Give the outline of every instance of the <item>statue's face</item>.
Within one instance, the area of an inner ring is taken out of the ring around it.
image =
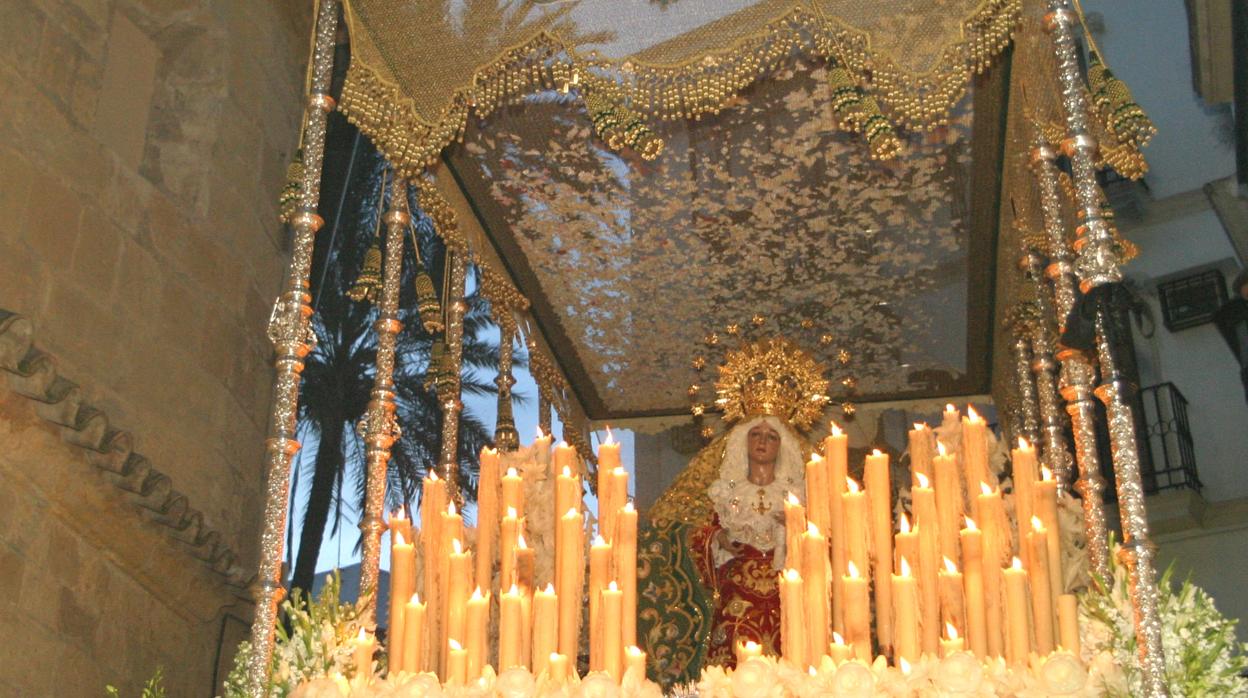
[[[761,423],[752,427],[747,434],[747,444],[749,452],[749,460],[751,464],[762,465],[774,465],[777,459],[781,443],[780,434],[770,426],[765,423]]]

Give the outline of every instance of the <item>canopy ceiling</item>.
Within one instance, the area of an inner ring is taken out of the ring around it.
[[[615,154],[596,138],[580,104],[554,91],[537,95],[470,128],[464,144],[448,151],[447,161],[505,262],[591,419],[678,413],[689,409],[688,385],[700,382],[691,362],[706,353],[705,334],[762,313],[772,327],[796,338],[830,364],[842,349],[852,358],[839,375],[856,378],[858,400],[975,393],[986,389],[992,263],[1001,106],[995,97],[1001,86],[989,82],[954,113],[949,127],[910,136],[904,156],[886,163],[871,161],[862,138],[837,130],[831,120],[825,66],[799,61],[755,86],[718,116],[656,125],[668,148],[654,163]],[[832,334],[831,344],[818,343],[822,333]],[[802,330],[802,319],[814,320],[812,329]]]

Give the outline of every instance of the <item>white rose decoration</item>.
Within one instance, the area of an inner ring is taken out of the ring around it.
[[[698,695],[702,698],[732,698],[731,680],[722,666],[709,666],[703,668],[702,675],[697,685]]]
[[[339,683],[330,677],[321,677],[301,684],[291,693],[290,698],[342,698],[348,695],[348,691],[341,689]]]
[[[782,688],[774,665],[761,657],[752,657],[739,664],[731,676],[731,685],[732,695],[736,698],[764,698],[782,693]]]
[[[1047,658],[1040,670],[1041,680],[1046,691],[1053,695],[1066,695],[1078,693],[1087,684],[1087,672],[1081,663],[1071,655],[1067,653],[1056,653]]]
[[[443,694],[441,685],[436,675],[429,673],[420,673],[409,676],[393,690],[392,695],[396,698],[440,698]]]
[[[957,652],[942,659],[936,667],[933,676],[934,681],[941,689],[952,692],[966,693],[970,694],[978,691],[983,680],[983,667],[981,661],[969,653],[965,652]]]
[[[495,691],[503,698],[527,698],[535,694],[536,688],[536,682],[532,673],[526,668],[517,666],[507,669],[498,676],[495,685]]]
[[[865,665],[858,661],[847,661],[840,666],[832,678],[833,694],[839,698],[869,698],[875,694],[875,677],[873,672]]]
[[[620,688],[612,677],[604,672],[592,672],[581,681],[579,689],[579,698],[621,698]]]

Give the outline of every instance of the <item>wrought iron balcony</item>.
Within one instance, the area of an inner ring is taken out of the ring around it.
[[[1142,458],[1144,485],[1147,493],[1151,494],[1170,489],[1189,488],[1199,492],[1202,487],[1197,471],[1187,409],[1188,401],[1173,383],[1164,382],[1142,389],[1139,394],[1138,407],[1141,411],[1146,425],[1145,441],[1149,457]]]

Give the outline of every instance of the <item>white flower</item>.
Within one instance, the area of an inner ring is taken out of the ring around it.
[[[842,664],[837,669],[832,682],[833,694],[839,698],[868,698],[874,695],[876,678],[872,670],[859,661],[849,661]]]
[[[290,698],[342,698],[349,694],[349,687],[345,685],[345,680],[341,682],[335,679],[342,678],[325,676],[303,683],[290,694]]]
[[[767,698],[771,696],[781,696],[783,692],[774,661],[760,656],[750,658],[739,664],[732,674],[731,681],[732,695],[736,698]]]
[[[499,675],[495,683],[495,691],[503,698],[526,698],[535,694],[536,684],[533,674],[527,669],[523,667],[513,667],[506,670]]]
[[[1067,695],[1074,694],[1081,690],[1087,682],[1087,672],[1081,663],[1069,653],[1053,653],[1043,664],[1039,669],[1038,673],[1045,690],[1051,695]]]
[[[621,684],[621,691],[623,698],[662,698],[663,694],[660,685],[646,679],[642,673],[632,670],[626,671]]]
[[[731,678],[722,666],[713,665],[703,668],[701,677],[697,685],[698,693],[702,698],[732,698]]]
[[[621,693],[620,688],[609,674],[602,672],[591,672],[580,682],[579,698],[620,698]]]
[[[395,698],[440,698],[442,691],[441,683],[435,674],[426,672],[412,675],[405,675],[402,679],[392,690]]]
[[[932,674],[935,684],[945,691],[972,694],[979,691],[983,680],[983,666],[979,659],[967,652],[957,652],[943,658],[937,665]]]

